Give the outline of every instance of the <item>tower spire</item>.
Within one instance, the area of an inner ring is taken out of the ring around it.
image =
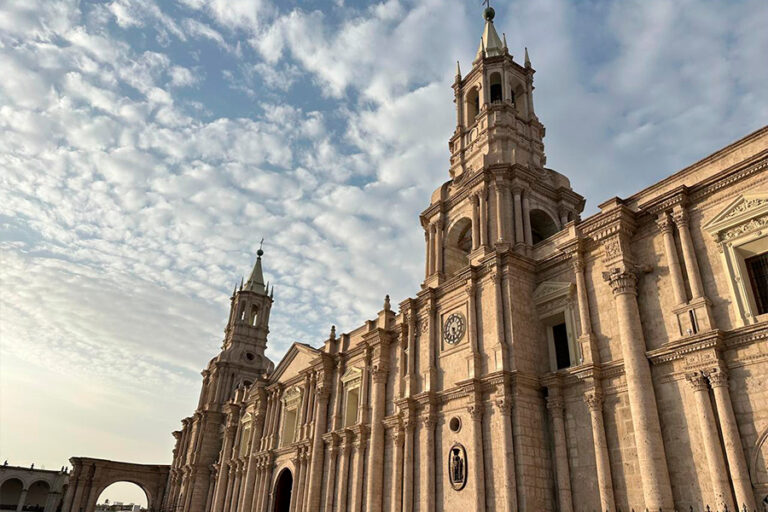
[[[257,259],[251,274],[245,286],[246,290],[263,294],[267,293],[264,281],[262,268],[261,257],[264,253],[263,248],[263,237],[260,243],[260,247],[257,252]]]
[[[483,16],[486,21],[482,35],[480,47],[475,59],[504,55],[504,45],[498,35],[493,23],[495,15],[495,10],[490,5],[490,0],[484,1],[486,8],[484,9]]]

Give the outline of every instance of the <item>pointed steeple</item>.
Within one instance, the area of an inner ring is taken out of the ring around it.
[[[476,59],[504,55],[504,45],[499,37],[493,24],[493,19],[495,15],[495,10],[491,7],[487,7],[484,11],[484,18],[486,21],[481,40],[480,46],[476,55]]]
[[[264,253],[261,247],[257,252],[257,259],[251,274],[245,285],[246,290],[262,294],[266,294],[267,293],[264,281],[262,268],[261,257]]]
[[[530,68],[531,66],[531,64],[529,56],[527,47],[525,47],[525,51],[524,64],[526,68]]]
[[[460,63],[457,59],[456,73],[455,77],[457,82],[460,82],[462,76],[460,67]]]

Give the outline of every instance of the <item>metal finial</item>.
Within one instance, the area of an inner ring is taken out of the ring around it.
[[[481,0],[481,4],[486,6],[483,12],[483,16],[486,21],[492,22],[495,16],[495,11],[490,5],[490,0]]]
[[[257,252],[257,256],[260,257],[264,254],[263,247],[264,238],[262,238],[260,242],[260,246]]]

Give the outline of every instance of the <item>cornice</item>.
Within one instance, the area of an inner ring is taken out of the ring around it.
[[[711,331],[688,337],[680,340],[667,343],[660,347],[646,352],[647,357],[653,365],[659,365],[682,359],[692,353],[709,349],[719,349],[722,345],[723,335],[722,331],[716,330]]]

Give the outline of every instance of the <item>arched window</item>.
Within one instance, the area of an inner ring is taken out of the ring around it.
[[[530,223],[532,235],[532,239],[533,245],[548,238],[557,232],[558,228],[555,222],[544,210],[535,209],[530,211]]]
[[[259,308],[257,304],[256,304],[251,305],[251,306],[249,318],[249,325],[254,326],[256,326],[258,321]]]
[[[503,101],[503,97],[501,77],[500,73],[496,72],[491,74],[490,79],[490,99],[491,103],[500,103]]]
[[[466,99],[467,125],[474,123],[475,118],[479,113],[479,92],[477,87],[473,87],[467,94]]]
[[[444,250],[444,271],[447,277],[454,274],[469,264],[469,255],[472,249],[472,227],[471,220],[467,218],[462,218],[453,224],[449,229],[446,239]]]

